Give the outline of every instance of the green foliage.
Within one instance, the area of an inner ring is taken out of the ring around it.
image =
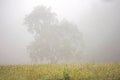
[[[70,80],[70,78],[69,73],[65,70],[63,74],[64,78],[63,80]]]
[[[120,80],[120,65],[119,63],[116,63],[112,64],[55,64],[39,65],[21,65],[5,66],[0,66],[0,80]]]

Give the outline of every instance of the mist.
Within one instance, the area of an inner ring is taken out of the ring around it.
[[[25,16],[31,13],[35,7],[39,5],[43,5],[47,7],[50,7],[52,11],[56,13],[59,20],[61,20],[64,18],[78,26],[80,32],[82,32],[83,36],[84,50],[82,54],[81,55],[81,62],[119,62],[120,60],[120,27],[119,29],[120,23],[119,24],[120,18],[120,4],[119,6],[120,1],[118,0],[68,0],[1,0],[0,3],[0,64],[27,64],[31,63],[31,61],[29,57],[29,53],[27,51],[26,47],[34,40],[33,35],[28,32],[27,28],[24,24],[23,25]]]

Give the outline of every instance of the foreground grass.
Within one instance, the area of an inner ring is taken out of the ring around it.
[[[119,63],[116,63],[112,64],[54,64],[38,65],[12,65],[4,66],[0,66],[0,80],[120,80],[120,65]]]

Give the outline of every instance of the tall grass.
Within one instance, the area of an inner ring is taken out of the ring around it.
[[[120,64],[118,63],[114,63],[112,64],[54,64],[38,65],[10,65],[2,66],[1,64],[0,69],[0,80],[120,80]]]

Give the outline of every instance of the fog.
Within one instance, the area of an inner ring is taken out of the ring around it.
[[[34,40],[33,35],[28,32],[27,27],[22,23],[24,23],[24,19],[26,15],[30,14],[37,5],[43,5],[47,7],[50,7],[52,11],[56,13],[59,20],[61,20],[64,18],[78,26],[80,32],[82,32],[83,36],[84,46],[84,50],[82,54],[81,55],[81,62],[119,62],[120,60],[120,22],[119,24],[120,18],[120,1],[118,0],[0,0],[0,64],[26,64],[31,63],[31,61],[29,57],[29,53],[27,53],[27,51],[26,47]]]

